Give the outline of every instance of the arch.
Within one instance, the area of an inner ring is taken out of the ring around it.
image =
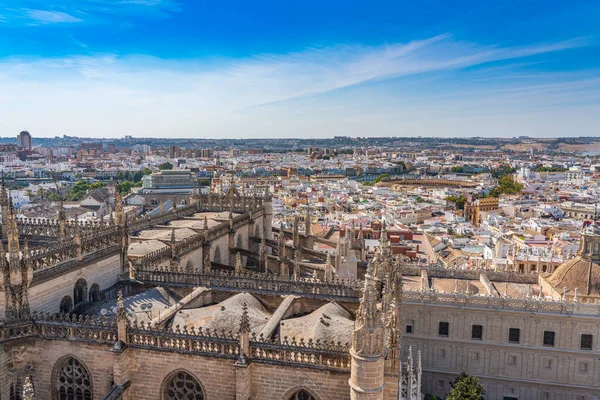
[[[236,248],[243,248],[243,239],[241,234],[238,234],[237,238],[236,239]]]
[[[310,391],[305,388],[296,388],[291,390],[285,395],[283,399],[286,400],[317,400],[317,396],[316,396]]]
[[[73,298],[74,304],[75,306],[82,302],[85,302],[88,296],[87,289],[87,282],[85,279],[81,278],[75,284],[73,294]]]
[[[189,258],[186,264],[185,271],[187,273],[193,273],[194,271],[194,266],[191,260]]]
[[[217,246],[216,247],[213,254],[213,262],[220,264],[221,262],[221,253],[220,248],[221,247]]]
[[[181,399],[192,400],[205,400],[206,397],[204,388],[198,379],[188,371],[182,370],[178,370],[173,372],[165,378],[162,387],[162,400],[177,400]]]
[[[56,400],[93,400],[93,395],[92,380],[88,371],[83,362],[73,356],[67,356],[56,362],[53,375],[53,398]]]
[[[73,305],[72,298],[69,296],[64,296],[60,303],[60,313],[63,314],[68,314],[73,309]]]
[[[100,288],[98,284],[96,283],[95,283],[91,285],[89,292],[89,301],[92,302],[97,302],[101,300]]]

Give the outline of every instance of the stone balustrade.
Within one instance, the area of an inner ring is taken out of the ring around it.
[[[135,280],[148,284],[195,287],[199,286],[231,291],[232,290],[260,293],[275,292],[279,294],[288,294],[301,295],[305,297],[351,302],[358,302],[361,288],[361,281],[336,279],[329,281],[323,281],[312,278],[301,278],[297,279],[268,275],[255,274],[247,272],[239,273],[232,271],[215,271],[209,274],[199,272],[189,273],[174,271],[168,268],[160,268],[152,270],[140,269],[135,270]]]
[[[463,294],[459,293],[439,293],[434,290],[425,290],[421,291],[403,291],[403,302],[408,303],[421,303],[433,305],[450,305],[456,307],[469,307],[496,310],[508,310],[521,311],[535,313],[549,313],[584,316],[600,316],[600,304],[547,300],[536,297],[524,298],[513,298],[505,296],[499,297]]]

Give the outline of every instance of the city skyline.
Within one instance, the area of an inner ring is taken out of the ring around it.
[[[182,1],[143,0],[110,2],[100,0],[79,2],[60,0],[48,5],[40,1],[0,2],[0,136],[13,136],[27,128],[36,138],[69,135],[84,137],[113,137],[250,138],[360,136],[426,136],[537,137],[598,136],[600,88],[597,36],[600,7],[589,0],[570,3],[529,1],[508,5],[496,1],[477,5],[460,2],[451,6],[432,1],[425,5],[378,3],[366,8],[356,1],[343,6],[305,2],[301,5],[251,4],[206,5]]]

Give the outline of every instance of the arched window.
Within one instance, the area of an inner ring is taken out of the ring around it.
[[[204,392],[198,381],[190,374],[184,371],[179,371],[170,375],[166,380],[164,386],[164,391],[163,400],[204,400],[205,398]]]
[[[60,307],[60,312],[61,314],[65,314],[69,313],[73,309],[73,305],[72,300],[70,296],[66,296],[61,300]]]
[[[75,306],[76,305],[87,300],[87,283],[85,279],[79,279],[76,283],[74,289],[73,296]]]
[[[78,360],[72,357],[69,357],[61,362],[57,370],[56,379],[56,399],[61,400],[92,400],[92,385],[90,376],[85,366]]]
[[[292,394],[287,400],[316,400],[316,398],[310,394],[310,393],[303,389],[300,390]]]
[[[94,284],[90,287],[89,294],[89,301],[92,302],[96,302],[100,301],[100,289],[98,284]]]
[[[217,246],[214,252],[213,261],[214,262],[220,264],[221,262],[221,257],[220,248]]]
[[[242,248],[243,246],[242,239],[242,235],[240,235],[242,234],[238,235],[236,242],[236,247],[238,248]]]

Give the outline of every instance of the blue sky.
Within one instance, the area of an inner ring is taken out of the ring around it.
[[[12,136],[26,128],[35,136],[73,135],[95,137],[149,136],[160,137],[330,137],[336,135],[365,136],[600,136],[600,23],[600,1],[507,0],[479,1],[293,1],[73,0],[0,1],[0,136]]]

